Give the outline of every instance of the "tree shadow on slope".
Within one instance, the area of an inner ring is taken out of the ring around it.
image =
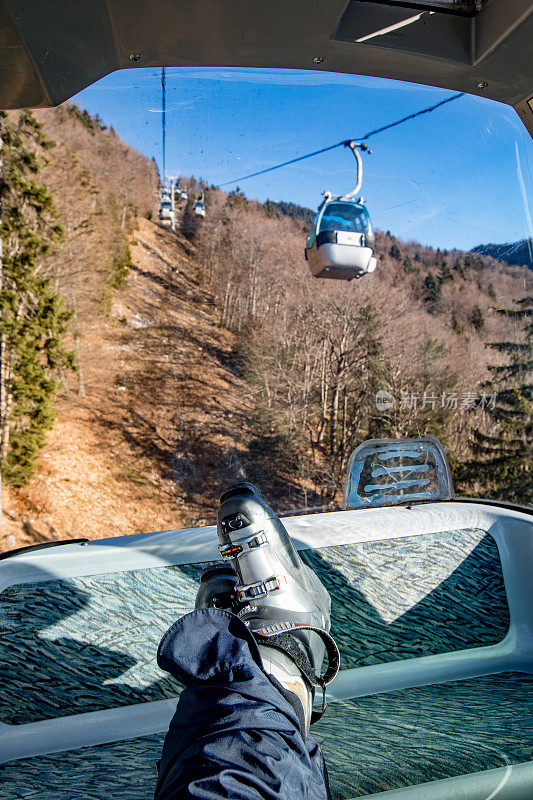
[[[204,423],[183,424],[179,419],[174,427],[170,426],[168,439],[159,431],[157,425],[145,414],[130,408],[125,419],[114,416],[97,420],[103,429],[117,433],[136,456],[147,459],[150,464],[155,465],[162,479],[174,485],[177,504],[184,504],[190,509],[188,524],[193,525],[212,524],[216,517],[218,498],[228,484],[244,478],[237,448],[227,446],[227,422],[225,418]],[[166,406],[169,417],[176,413],[175,407],[170,402]]]
[[[247,422],[247,448],[242,457],[243,468],[247,478],[257,485],[264,494],[270,498],[271,504],[279,514],[293,510],[318,506],[321,500],[318,492],[310,487],[307,479],[309,457],[302,445],[287,429],[276,410],[258,404]]]

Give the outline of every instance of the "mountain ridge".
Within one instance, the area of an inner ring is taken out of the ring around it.
[[[513,243],[496,244],[492,243],[480,245],[472,248],[472,252],[489,256],[501,262],[504,262],[512,266],[524,266],[533,271],[533,238],[526,238]]]

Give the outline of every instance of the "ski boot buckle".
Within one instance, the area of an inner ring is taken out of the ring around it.
[[[236,592],[240,601],[264,597],[268,594],[280,588],[280,581],[274,576],[267,580],[245,585],[240,585],[236,587]]]
[[[221,544],[218,548],[223,559],[230,559],[242,554],[243,552],[260,548],[268,544],[268,540],[266,534],[262,530],[249,536],[228,544]]]

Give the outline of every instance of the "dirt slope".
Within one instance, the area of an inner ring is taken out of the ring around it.
[[[217,486],[206,492],[205,482],[214,466],[238,464],[245,418],[249,411],[249,390],[239,377],[233,363],[234,335],[221,328],[211,295],[201,287],[193,247],[177,235],[143,219],[131,238],[132,265],[127,288],[115,293],[110,317],[97,319],[79,344],[86,397],[78,397],[77,378],[73,378],[57,402],[58,417],[41,454],[36,477],[26,488],[16,491],[3,488],[5,523],[0,535],[0,551],[42,541],[76,537],[98,538],[212,522]]]

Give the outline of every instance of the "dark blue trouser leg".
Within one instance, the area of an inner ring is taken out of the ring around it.
[[[185,685],[165,739],[155,800],[218,800],[223,797],[235,800],[325,800],[329,797],[322,754],[316,741],[309,735],[304,743],[295,710],[262,670],[260,656],[254,639],[244,624],[233,614],[219,609],[203,609],[187,615],[176,622],[164,636],[158,651],[158,664]]]

